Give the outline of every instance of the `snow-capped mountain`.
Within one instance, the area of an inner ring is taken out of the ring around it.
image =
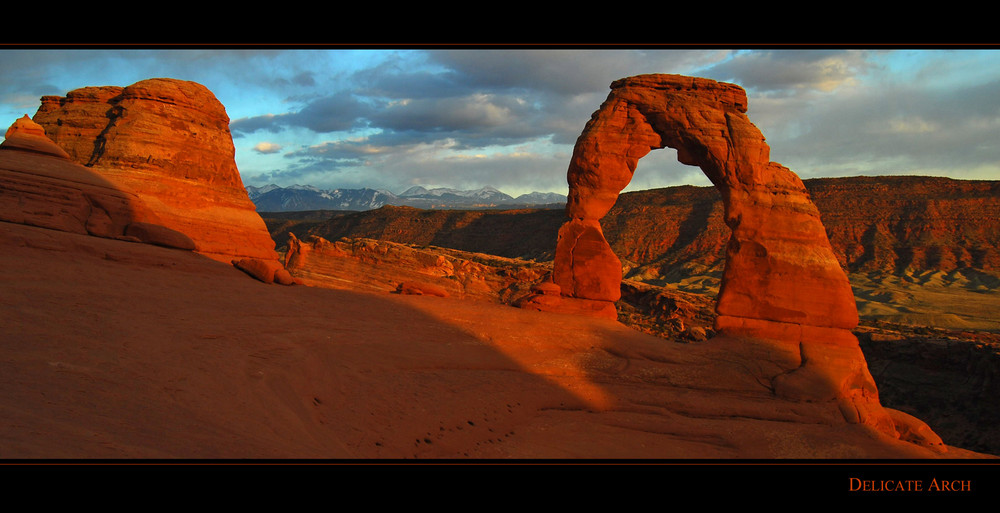
[[[387,204],[396,204],[399,197],[388,191],[367,188],[359,189],[342,189],[324,190],[311,186],[296,185],[285,188],[273,184],[259,188],[247,186],[248,194],[256,206],[258,211],[273,211],[332,210],[366,210],[378,208]]]
[[[251,201],[255,201],[259,197],[273,190],[281,188],[274,184],[270,184],[262,187],[250,186],[245,187],[249,196]]]
[[[340,189],[324,190],[310,185],[297,185],[282,187],[272,184],[262,187],[246,186],[247,193],[256,206],[258,211],[265,212],[316,210],[367,210],[379,208],[384,205],[411,206],[421,208],[492,208],[508,206],[538,206],[565,203],[566,197],[560,194],[535,192],[514,198],[490,186],[474,190],[463,190],[448,188],[437,188],[429,189],[419,186],[414,186],[397,195],[389,191],[366,188],[360,189]]]
[[[512,202],[514,198],[490,186],[475,190],[461,190],[449,188],[439,188],[429,189],[419,186],[415,186],[408,189],[399,195],[401,198],[431,200],[456,200],[467,199],[479,202],[492,203],[499,203]]]

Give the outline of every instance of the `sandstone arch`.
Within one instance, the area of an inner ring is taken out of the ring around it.
[[[566,296],[599,301],[615,301],[619,298],[620,266],[603,237],[598,220],[610,210],[618,195],[630,181],[638,160],[655,148],[673,147],[682,163],[700,167],[722,195],[731,236],[726,255],[727,262],[717,306],[719,329],[733,331],[784,329],[774,323],[850,329],[859,321],[851,287],[832,250],[817,211],[800,179],[790,170],[769,160],[769,149],[760,131],[747,119],[747,96],[740,87],[710,80],[672,75],[643,75],[614,81],[611,94],[588,123],[577,142],[568,172],[569,192],[567,211],[569,219],[560,230],[554,276]]]
[[[723,196],[726,223],[732,231],[726,254],[726,265],[716,307],[716,331],[729,337],[763,341],[766,355],[783,354],[780,364],[784,369],[769,377],[774,393],[795,400],[836,402],[846,420],[871,426],[889,435],[918,431],[900,421],[901,416],[880,406],[876,387],[852,330],[859,321],[852,289],[834,254],[816,208],[797,174],[769,159],[769,149],[761,132],[748,120],[746,92],[738,86],[699,78],[670,75],[642,75],[614,81],[608,98],[592,116],[577,141],[567,174],[569,185],[567,220],[560,229],[552,278],[575,309],[614,317],[614,302],[620,298],[621,264],[604,237],[599,220],[608,212],[631,179],[638,160],[656,148],[673,147],[681,163],[699,166]],[[932,432],[922,443],[940,444]]]

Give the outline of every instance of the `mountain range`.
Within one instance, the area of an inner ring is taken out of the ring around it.
[[[514,197],[490,186],[474,190],[462,190],[450,188],[425,188],[421,186],[413,186],[398,195],[386,190],[369,188],[351,189],[322,189],[308,185],[296,185],[285,187],[272,184],[263,187],[245,186],[251,200],[260,212],[281,212],[311,210],[340,210],[359,211],[376,209],[386,205],[414,207],[428,209],[450,209],[454,208],[471,209],[525,206],[564,206],[567,196],[555,193],[534,192]]]

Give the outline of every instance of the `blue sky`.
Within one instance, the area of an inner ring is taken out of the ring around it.
[[[567,192],[565,175],[573,143],[588,119],[606,97],[613,79],[645,73],[680,73],[736,83],[748,90],[750,120],[762,131],[771,147],[771,159],[792,169],[803,178],[887,174],[937,175],[965,179],[1000,179],[1000,49],[729,49],[725,48],[619,49],[467,49],[451,47],[354,49],[347,47],[309,49],[292,47],[271,49],[36,49],[0,48],[0,120],[35,114],[41,95],[60,95],[83,86],[128,85],[151,76],[195,80],[211,89],[230,115],[238,166],[246,185],[309,184],[324,188],[380,187],[397,193],[413,185],[476,188],[491,185],[511,194],[539,191]],[[642,158],[629,190],[684,184],[709,185],[699,169],[676,163],[676,152],[665,148]]]

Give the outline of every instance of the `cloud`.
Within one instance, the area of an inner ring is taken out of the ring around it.
[[[770,141],[773,157],[805,176],[854,174],[933,173],[964,173],[987,166],[1000,172],[1000,148],[995,135],[1000,127],[1000,111],[996,99],[1000,97],[1000,81],[941,90],[927,89],[910,84],[874,88],[814,107],[810,115],[799,120],[796,134]]]
[[[845,86],[855,85],[863,75],[877,66],[870,51],[852,50],[770,50],[772,51],[735,52],[731,58],[705,69],[705,76],[718,80],[738,83],[760,94],[789,94],[802,91],[816,91],[829,92]]]
[[[399,131],[411,130],[433,132],[449,132],[471,130],[478,130],[510,125],[518,121],[515,111],[518,107],[517,102],[489,94],[479,93],[460,98],[434,99],[405,99],[387,103],[381,111],[372,114],[371,118],[379,127]]]
[[[886,53],[854,50],[753,51],[484,51],[444,50],[393,56],[350,76],[354,87],[307,99],[293,112],[234,121],[234,131],[299,127],[336,137],[287,154],[290,173],[326,180],[370,180],[385,184],[396,183],[496,185],[538,183],[556,189],[564,187],[568,153],[587,120],[607,95],[611,80],[645,72],[679,72],[739,83],[749,90],[751,121],[761,128],[772,147],[772,158],[807,176],[894,172],[899,169],[982,168],[982,162],[997,162],[996,144],[989,140],[990,127],[997,126],[996,112],[983,111],[982,105],[995,105],[1000,92],[994,83],[937,90],[926,89],[914,77],[931,76],[918,69],[910,72],[909,82],[897,83],[877,74],[886,71]],[[700,171],[681,167],[660,155],[644,166],[662,171],[643,171],[632,187],[676,183],[680,180],[703,182]],[[533,151],[517,152],[515,146],[535,145]]]
[[[300,108],[281,114],[242,118],[231,123],[234,134],[242,135],[259,130],[275,132],[291,127],[301,127],[320,133],[361,131],[382,132],[387,141],[391,135],[400,144],[429,143],[444,139],[456,140],[460,148],[518,144],[537,138],[545,138],[564,144],[574,141],[591,113],[606,96],[611,81],[629,74],[629,66],[643,66],[650,72],[676,71],[678,67],[718,62],[727,52],[713,51],[602,51],[563,50],[434,50],[430,51],[392,54],[371,67],[358,70],[349,76],[344,88],[303,101]]]
[[[276,133],[287,128],[305,128],[318,133],[327,133],[361,128],[365,126],[364,118],[370,116],[375,110],[373,105],[365,102],[347,91],[340,91],[333,94],[313,99],[297,111],[280,114],[268,114],[238,119],[232,122],[230,126],[232,132],[244,135],[261,130]]]
[[[271,154],[280,152],[282,147],[278,144],[269,142],[260,142],[253,146],[254,151],[261,154]]]
[[[322,142],[324,143],[312,145],[287,153],[284,157],[298,161],[300,164],[309,162],[314,167],[324,167],[332,169],[349,166],[362,166],[370,164],[369,159],[376,158],[389,152],[389,148],[372,143],[366,138],[358,138]]]
[[[541,94],[568,97],[596,92],[606,95],[610,84],[617,79],[632,75],[646,73],[676,73],[708,65],[725,57],[729,51],[721,50],[597,50],[568,49],[562,50],[529,49],[525,50],[445,50],[430,52],[429,59],[452,70],[470,85],[482,88],[525,89]]]
[[[0,49],[0,68],[18,70],[0,77],[0,102],[11,119],[35,112],[40,96],[92,85],[127,85],[155,75],[198,81],[214,92],[230,114],[232,136],[247,138],[256,132],[276,147],[241,145],[236,156],[240,169],[253,176],[330,186],[379,185],[392,189],[409,183],[491,185],[547,183],[556,190],[564,187],[568,154],[590,116],[607,96],[612,80],[643,73],[676,73],[700,76],[741,84],[748,91],[751,121],[761,129],[772,148],[771,157],[804,176],[931,171],[958,174],[974,171],[1000,176],[1000,146],[993,135],[1000,126],[997,51],[897,51],[825,49],[810,50],[652,49],[308,49],[189,49],[174,50],[22,50]],[[665,163],[639,175],[644,185],[655,186],[653,175],[671,181],[692,174],[686,169],[671,171]]]

